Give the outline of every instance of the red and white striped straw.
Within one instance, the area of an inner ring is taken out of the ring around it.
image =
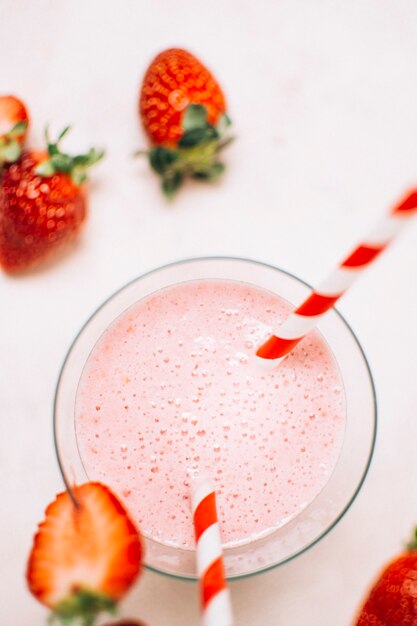
[[[193,517],[195,533],[197,558],[197,568],[200,590],[202,617],[201,626],[232,626],[233,622],[230,595],[226,582],[219,525],[217,514],[215,490],[212,481],[205,479],[201,479],[193,484],[192,503]]]
[[[388,245],[404,227],[408,219],[417,212],[417,189],[413,189],[376,226],[348,257],[309,296],[283,323],[279,328],[274,329],[274,334],[258,349],[256,354],[265,365],[274,367],[314,328],[324,315],[346,291],[362,272]]]

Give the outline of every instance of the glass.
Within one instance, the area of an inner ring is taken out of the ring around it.
[[[329,345],[338,364],[344,384],[347,409],[345,437],[338,462],[326,485],[313,501],[296,517],[269,535],[246,544],[226,549],[224,556],[228,578],[238,578],[255,574],[280,565],[300,554],[316,543],[330,531],[349,508],[363,484],[372,456],[376,432],[376,397],[371,373],[362,349],[355,335],[340,313],[333,308],[318,325],[318,329]],[[200,279],[217,279],[244,282],[271,291],[295,305],[302,302],[311,288],[305,282],[286,272],[269,265],[245,259],[221,257],[185,260],[161,267],[141,276],[118,291],[99,307],[81,330],[70,348],[62,368],[57,387],[54,406],[54,434],[57,457],[64,481],[69,490],[74,483],[80,484],[88,480],[77,445],[74,415],[76,392],[83,368],[95,344],[110,323],[135,302],[161,289],[178,283]],[[146,559],[147,567],[158,572],[182,578],[195,579],[195,551],[171,547],[145,537]]]

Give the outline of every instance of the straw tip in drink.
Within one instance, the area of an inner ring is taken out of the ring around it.
[[[284,359],[280,358],[274,359],[262,357],[257,352],[255,357],[257,362],[264,370],[268,371],[276,369],[282,361]]]

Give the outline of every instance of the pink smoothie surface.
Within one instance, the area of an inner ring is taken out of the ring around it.
[[[192,519],[190,508],[190,483],[200,475],[211,476],[216,483],[222,539],[229,546],[253,540],[274,530],[301,512],[322,490],[334,468],[342,446],[346,415],[345,397],[340,373],[328,345],[316,330],[303,340],[277,370],[265,371],[254,357],[256,347],[270,335],[272,328],[286,317],[291,307],[287,302],[272,293],[240,281],[190,281],[164,289],[136,303],[117,318],[96,343],[84,368],[77,393],[75,418],[78,446],[88,477],[108,484],[120,497],[146,536],[169,545],[187,548],[194,547]]]

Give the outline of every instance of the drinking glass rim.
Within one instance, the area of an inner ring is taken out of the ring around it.
[[[215,261],[236,261],[264,267],[277,271],[297,281],[309,289],[314,289],[308,282],[289,271],[268,263],[245,257],[219,255],[208,255],[183,258],[160,265],[141,274],[130,280],[117,289],[98,305],[82,325],[68,348],[61,366],[55,389],[53,403],[53,435],[55,454],[60,472],[66,489],[71,496],[72,490],[71,486],[68,482],[63,462],[61,461],[57,436],[57,406],[58,394],[66,364],[74,347],[84,331],[100,310],[120,293],[141,279],[169,268],[194,262]],[[369,363],[362,346],[355,332],[337,307],[333,306],[332,310],[344,325],[358,348],[367,372],[370,385],[372,404],[372,436],[367,460],[361,477],[348,501],[326,530],[301,549],[278,562],[247,573],[230,576],[228,580],[239,580],[265,573],[283,565],[302,555],[328,535],[344,516],[350,508],[361,489],[368,474],[374,453],[377,434],[378,409],[375,385]],[[173,579],[193,582],[197,580],[197,576],[179,575],[164,571],[144,563],[144,567],[150,571]]]

